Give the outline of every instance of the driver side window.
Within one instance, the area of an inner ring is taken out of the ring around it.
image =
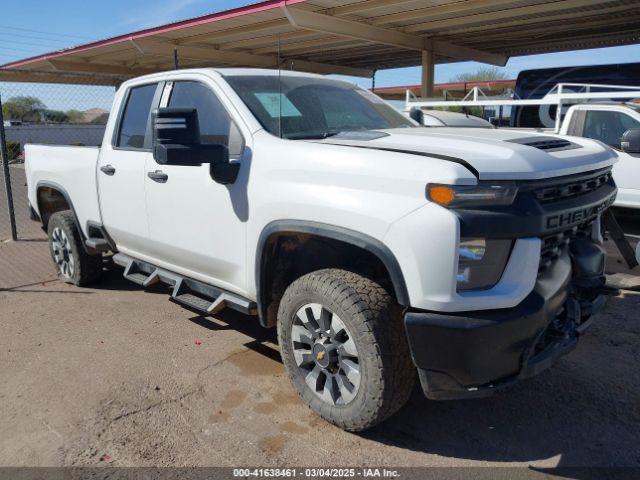
[[[202,144],[225,144],[229,149],[229,155],[231,159],[236,159],[241,156],[244,145],[244,140],[237,126],[233,121],[223,105],[212,90],[204,84],[194,81],[179,81],[174,83],[168,105],[170,107],[197,108]]]
[[[628,129],[635,128],[640,128],[640,123],[624,113],[615,111],[593,110],[586,112],[583,134],[584,137],[599,140],[608,145],[619,150],[621,147],[621,140],[623,135]]]

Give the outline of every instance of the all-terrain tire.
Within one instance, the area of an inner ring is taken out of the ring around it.
[[[351,272],[338,269],[326,269],[310,273],[298,279],[288,287],[280,303],[278,314],[278,336],[283,362],[290,378],[299,395],[311,409],[328,421],[348,431],[361,431],[372,427],[396,413],[408,400],[415,382],[416,370],[411,360],[403,325],[401,308],[386,290],[371,280]],[[341,405],[333,404],[321,398],[307,384],[305,371],[296,363],[292,333],[297,312],[307,304],[320,304],[339,317],[349,332],[357,348],[360,378],[357,393],[348,403]]]
[[[102,258],[100,254],[90,255],[85,251],[81,235],[77,228],[73,213],[69,209],[52,214],[48,223],[48,235],[51,255],[61,280],[79,286],[85,286],[95,282],[102,276]]]

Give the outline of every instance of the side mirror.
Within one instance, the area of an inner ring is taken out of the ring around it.
[[[640,128],[635,128],[627,130],[623,135],[621,143],[621,147],[622,151],[632,154],[640,154]]]
[[[410,118],[417,122],[422,126],[424,126],[424,116],[423,112],[420,108],[414,107],[410,110],[409,114]]]
[[[159,108],[152,113],[153,136],[153,155],[157,163],[166,165],[198,166],[206,163],[214,165],[229,164],[228,147],[222,144],[202,144],[201,140],[197,110],[190,108]]]

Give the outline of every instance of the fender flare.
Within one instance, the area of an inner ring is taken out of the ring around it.
[[[266,323],[266,305],[262,298],[263,294],[261,287],[266,279],[264,251],[267,241],[273,234],[281,232],[306,233],[341,241],[366,250],[379,258],[389,273],[397,300],[400,305],[409,306],[409,295],[401,268],[396,258],[389,248],[379,240],[357,231],[324,223],[299,220],[277,220],[271,222],[264,227],[259,237],[256,251],[255,266],[256,295],[260,322],[264,327]]]
[[[54,182],[48,181],[39,181],[36,186],[36,200],[38,209],[38,213],[43,223],[43,228],[45,228],[40,202],[39,191],[42,188],[50,188],[55,190],[59,192],[65,199],[71,210],[73,214],[75,223],[78,230],[82,238],[84,246],[84,240],[86,240],[86,237],[80,225],[77,214],[74,207],[69,195],[65,188],[59,184]]]

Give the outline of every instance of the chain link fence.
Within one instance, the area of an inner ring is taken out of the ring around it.
[[[124,78],[109,75],[71,74],[56,72],[39,72],[20,70],[1,70],[0,75],[0,101],[2,105],[2,126],[4,133],[0,140],[4,140],[2,160],[3,164],[0,170],[0,242],[11,240],[32,240],[46,238],[39,224],[30,220],[24,162],[24,149],[26,144],[73,145],[96,146],[101,144],[108,116],[117,86]]]

